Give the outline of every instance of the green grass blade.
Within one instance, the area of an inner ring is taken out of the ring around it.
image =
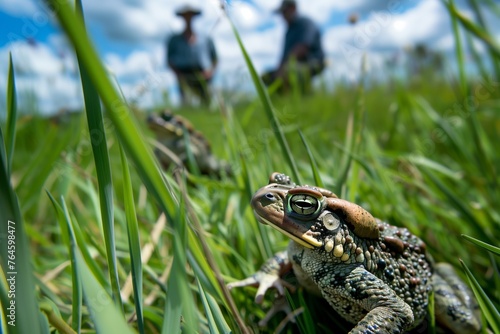
[[[242,42],[238,32],[231,20],[228,18],[230,24],[239,46],[241,50],[255,87],[264,109],[273,129],[273,131],[276,137],[287,162],[291,169],[293,178],[298,184],[302,184],[296,163],[288,144],[280,123],[277,117],[268,94],[260,77],[256,71],[252,61],[246,50],[246,49]]]
[[[354,153],[352,149],[354,140],[353,136],[354,120],[354,114],[350,112],[346,127],[345,144],[342,146],[334,144],[344,152],[349,154],[345,154],[342,160],[339,164],[339,171],[337,176],[336,185],[334,191],[336,194],[342,197],[344,196],[343,192],[344,186],[348,176],[352,161],[352,157]]]
[[[204,308],[208,326],[210,333],[214,333],[218,332],[217,330],[217,326],[214,319],[211,308],[209,307],[206,294],[199,282],[200,281],[196,281],[199,294],[203,308]]]
[[[50,300],[44,297],[45,301],[40,302],[40,310],[44,313],[47,318],[48,322],[59,332],[57,333],[66,334],[76,334],[76,332],[62,319],[59,311],[56,305]]]
[[[219,306],[215,302],[211,296],[204,291],[200,283],[197,280],[197,285],[199,292],[200,297],[204,308],[207,320],[210,333],[232,333],[226,322],[220,310]],[[210,297],[213,300],[210,303]]]
[[[346,151],[355,154],[358,146],[361,140],[361,136],[363,128],[363,120],[365,108],[365,92],[364,85],[366,74],[366,56],[363,56],[361,63],[361,76],[357,88],[357,101],[355,110],[349,116],[346,133],[345,146]],[[351,168],[353,156],[350,154],[344,156],[344,160],[340,162],[339,172],[335,189],[335,193],[339,195],[342,199],[347,197],[345,184]]]
[[[177,226],[173,233],[175,242],[173,246],[174,257],[170,274],[167,286],[168,293],[165,308],[164,322],[162,328],[162,333],[167,334],[174,334],[181,333],[181,316],[182,318],[182,331],[188,333],[194,333],[197,326],[197,322],[195,312],[193,305],[193,299],[187,281],[186,265],[187,259],[186,249],[188,233],[186,221],[186,211],[185,202],[182,197],[179,206],[178,215],[173,222]]]
[[[454,171],[443,165],[435,161],[423,156],[412,155],[407,158],[412,164],[430,169],[455,180],[460,180],[461,176],[461,173]]]
[[[477,239],[467,235],[462,234],[461,236],[466,240],[496,255],[500,256],[500,248],[489,244]]]
[[[8,73],[7,96],[7,116],[6,139],[7,161],[8,170],[10,175],[12,165],[12,161],[14,152],[16,127],[17,111],[17,101],[15,80],[14,73],[14,68],[12,56],[9,52],[9,68]]]
[[[198,244],[200,238],[191,230],[189,230],[188,237],[188,242],[190,246],[189,252],[186,254],[188,262],[191,266],[194,273],[199,282],[203,285],[205,289],[209,289],[209,292],[217,295],[221,297],[221,292],[219,288],[212,268],[205,259],[207,256],[202,247]]]
[[[116,256],[113,208],[113,189],[111,171],[107,146],[106,133],[104,129],[103,118],[99,96],[81,60],[82,54],[77,51],[77,56],[81,79],[88,125],[98,182],[100,208],[105,245],[111,286],[114,300],[121,309],[124,308],[121,301]],[[83,17],[81,2],[76,0],[77,13]]]
[[[491,81],[491,74],[486,63],[487,59],[477,48],[475,44],[475,40],[470,33],[466,34],[466,39],[471,56],[481,75],[485,81]],[[499,72],[498,63],[495,61],[493,61],[493,65],[495,69],[496,77],[500,77]],[[476,1],[468,1],[474,3]],[[493,56],[491,52],[489,53]]]
[[[142,306],[143,300],[142,284],[143,286],[142,271],[141,248],[139,238],[139,231],[136,213],[131,179],[127,160],[124,151],[120,145],[120,155],[122,164],[123,178],[123,186],[124,202],[127,224],[127,231],[131,263],[132,281],[134,293],[134,302],[136,311],[138,328],[140,333],[144,333],[144,323]]]
[[[148,190],[157,201],[167,217],[169,222],[176,224],[174,229],[174,236],[178,236],[179,232],[175,230],[185,223],[177,224],[173,212],[178,211],[179,207],[154,160],[150,147],[142,137],[126,103],[122,99],[111,82],[102,64],[85,31],[82,21],[75,13],[67,1],[53,0],[47,0],[48,5],[52,7],[64,30],[72,42],[81,61],[108,111],[107,115],[112,123],[120,141],[136,168],[138,173]],[[182,301],[188,313],[183,313],[187,326],[195,326],[196,322],[187,322],[193,318],[190,311],[194,303],[188,303],[193,297],[189,295],[189,291],[184,289],[186,283],[173,275],[168,281],[173,284],[179,284],[179,286],[169,291],[168,299],[172,308]],[[176,257],[177,261],[172,273],[181,273],[181,269],[185,271],[185,262],[181,264],[182,260]],[[182,242],[180,238],[174,238],[174,248],[178,254],[185,250],[182,245],[177,244]],[[165,316],[172,316],[168,312]],[[178,297],[188,297],[183,299]]]
[[[132,117],[129,107],[117,91],[107,75],[106,71],[86,33],[82,20],[75,12],[67,0],[44,0],[56,15],[62,27],[71,41],[77,53],[81,56],[80,61],[85,68],[93,84],[107,109],[107,114],[123,146],[138,170],[139,175],[149,191],[158,202],[171,222],[172,213],[177,206],[171,195],[155,161],[150,147],[146,143]]]
[[[208,302],[208,306],[211,311],[214,320],[217,327],[217,331],[214,331],[214,333],[231,333],[231,329],[228,325],[221,311],[220,307],[214,298],[209,294],[205,292],[206,301]],[[247,333],[247,331],[242,331],[243,333]]]
[[[298,326],[300,329],[301,333],[316,334],[317,332],[315,325],[310,313],[307,309],[307,305],[304,298],[302,291],[297,292],[297,302],[295,302],[288,289],[286,289],[285,294],[287,301],[290,305],[291,309],[295,312],[301,308],[303,309],[299,316],[296,318]]]
[[[191,202],[187,196],[185,196],[186,209],[190,215],[193,227],[193,229],[188,230],[188,243],[190,246],[190,252],[187,253],[189,263],[193,269],[193,271],[204,292],[205,291],[219,297],[226,309],[230,311],[234,319],[238,326],[241,333],[245,334],[249,333],[244,323],[239,314],[233,299],[226,285],[222,276],[221,271],[214,255],[211,250],[215,248],[215,244],[209,245],[209,241],[205,237],[206,233],[192,209]],[[224,328],[225,326],[217,317],[220,313],[219,306],[212,306],[212,312],[216,312],[216,319],[219,327]],[[208,293],[206,297],[210,300]],[[184,189],[183,194],[187,194]]]
[[[496,1],[494,0],[486,0],[484,1],[485,5],[487,5],[489,10],[495,15],[500,16],[500,7]]]
[[[351,160],[353,160],[359,164],[367,173],[370,177],[375,178],[376,176],[375,168],[363,158],[363,156],[355,154],[349,150],[344,146],[336,143],[334,143],[335,148],[336,147],[347,155],[348,155]],[[342,172],[341,174],[342,176],[346,173]]]
[[[58,215],[64,217],[64,222],[65,226],[64,230],[68,235],[69,243],[72,250],[72,257],[74,257],[75,272],[79,274],[79,279],[82,284],[83,295],[90,314],[94,322],[97,333],[111,333],[115,332],[124,333],[133,333],[133,331],[129,328],[120,311],[114,303],[109,295],[104,288],[100,285],[88,266],[81,253],[81,249],[84,244],[78,244],[74,228],[76,225],[70,219],[64,200],[62,202],[62,208],[49,194]]]
[[[196,161],[192,148],[191,142],[190,135],[187,129],[183,126],[182,129],[183,135],[184,147],[185,147],[188,160],[188,167],[192,174],[199,176],[201,175],[200,168],[200,167]]]
[[[467,86],[465,70],[465,59],[462,46],[462,40],[460,34],[457,15],[458,13],[454,5],[453,0],[449,1],[450,2],[444,1],[444,2],[449,11],[452,23],[452,27],[455,45],[455,49],[458,66],[459,74],[459,80],[462,96],[467,96]]]
[[[78,224],[75,224],[73,227],[74,232],[78,245],[81,245],[80,248],[82,255],[89,267],[92,273],[96,278],[101,286],[106,288],[110,288],[109,283],[106,279],[104,274],[92,257],[88,249],[87,242],[85,241],[85,237]]]
[[[474,35],[485,43],[490,51],[495,57],[500,58],[500,48],[497,44],[495,40],[494,35],[490,34],[479,25],[475,24],[473,21],[468,18],[457,9],[452,1],[448,2],[444,2],[449,11],[452,18],[458,20],[462,26]]]
[[[76,254],[77,271],[80,273],[82,284],[84,298],[95,326],[97,333],[134,333],[128,326],[122,315],[120,310],[116,306],[110,296],[98,282],[90,270],[82,256],[80,249],[77,249]]]
[[[9,286],[6,280],[5,274],[4,274],[2,265],[1,267],[0,265],[0,304],[1,306],[4,300],[9,300],[8,294],[9,292]],[[8,313],[5,313],[5,309],[2,305],[2,307],[0,310],[0,333],[8,333],[7,330],[7,319]]]
[[[445,195],[448,201],[455,207],[457,211],[461,213],[465,220],[469,221],[474,228],[476,233],[480,234],[482,237],[487,238],[487,236],[484,232],[481,223],[475,216],[470,207],[448,187],[431,171],[425,167],[419,168],[432,182],[437,188],[441,192]]]
[[[257,243],[259,243],[259,250],[263,253],[264,258],[268,258],[273,255],[273,251],[269,237],[265,227],[261,224],[257,222],[257,227],[259,231],[260,238],[257,239]],[[246,161],[240,156],[240,163],[242,168],[242,172],[241,174],[244,180],[244,185],[245,183],[244,189],[246,189],[247,202],[249,202],[253,195],[250,177],[248,171],[248,167]]]
[[[451,141],[454,147],[453,152],[460,154],[465,161],[476,161],[475,166],[479,167],[482,175],[489,179],[488,183],[492,192],[496,192],[497,180],[495,167],[488,154],[486,149],[490,144],[481,124],[478,119],[477,110],[468,104],[463,105],[467,116],[461,116],[465,119],[468,118],[466,122],[470,130],[469,132],[472,138],[474,145],[474,149],[470,150],[468,143],[470,139],[457,132],[446,119],[441,116],[423,99],[419,98],[412,103],[423,112],[428,114],[433,121],[441,128]]]
[[[469,127],[474,145],[474,150],[468,149],[467,140],[464,140],[464,136],[456,132],[448,121],[441,116],[426,102],[421,99],[417,99],[416,104],[423,112],[426,112],[447,135],[452,142],[454,147],[454,152],[458,153],[467,161],[477,160],[475,166],[479,167],[482,175],[489,179],[490,189],[494,194],[496,191],[496,187],[498,183],[496,175],[496,169],[487,152],[487,147],[491,146],[481,123],[478,119],[477,110],[468,104],[464,104],[466,115],[470,118],[465,122]],[[463,116],[464,120],[467,116]]]
[[[69,4],[64,1],[47,1],[48,4],[53,6],[54,11],[73,44],[81,61],[107,109],[109,118],[114,126],[121,143],[134,163],[139,175],[152,195],[156,198],[167,217],[169,222],[175,222],[173,211],[178,210],[178,206],[171,194],[153,158],[151,150],[142,137],[130,114],[128,107],[105,74],[105,70],[88,38],[80,18],[76,16]],[[167,308],[176,309],[177,304],[182,303],[188,312],[183,314],[188,326],[195,326],[196,321],[187,321],[193,319],[189,311],[193,304],[188,301],[193,299],[189,294],[185,280],[178,279],[174,274],[179,274],[183,269],[185,275],[185,263],[176,256],[176,261],[169,283],[179,285],[169,291]],[[178,254],[184,251],[180,238],[174,238],[174,248]],[[177,317],[177,326],[172,323],[176,321],[169,322],[172,330],[180,326],[180,317]],[[167,317],[176,318],[172,313],[166,313]],[[176,230],[174,235],[179,235]]]
[[[16,187],[16,191],[21,199],[23,197],[23,210],[27,210],[37,205],[40,197],[44,194],[43,189],[47,179],[54,171],[54,166],[58,161],[64,149],[68,148],[68,142],[79,136],[79,127],[71,127],[77,132],[69,132],[62,134],[58,131],[52,131],[52,129],[48,129],[42,138],[38,137],[39,142],[37,146],[31,154],[29,163],[27,161],[27,167],[21,179]]]
[[[312,170],[316,186],[324,188],[324,184],[319,173],[318,167],[310,149],[309,145],[302,132],[299,129],[299,134],[307,153],[310,161],[311,169]]]
[[[451,142],[453,148],[453,152],[459,154],[461,159],[463,159],[466,161],[472,161],[473,157],[470,151],[466,149],[467,146],[462,137],[451,125],[448,121],[447,121],[435,110],[432,107],[428,102],[420,98],[415,99],[413,98],[409,98],[411,105],[416,108],[419,112],[426,113],[435,124],[443,131]]]
[[[61,235],[70,255],[72,278],[72,328],[79,334],[81,330],[82,318],[82,285],[79,274],[77,270],[76,257],[76,247],[74,233],[68,228],[72,225],[66,205],[63,198],[61,198],[62,204],[62,208],[47,190],[47,193],[54,207],[61,231]]]
[[[462,260],[460,262],[464,270],[469,281],[469,284],[477,300],[481,310],[486,319],[488,323],[491,327],[494,333],[500,333],[500,314],[493,303],[481,287],[475,278],[472,273]]]
[[[33,270],[31,260],[30,248],[19,206],[17,196],[12,187],[9,174],[7,156],[5,151],[3,134],[0,127],[0,188],[1,192],[0,199],[0,257],[2,270],[9,283],[9,290],[11,282],[15,282],[15,294],[9,297],[9,292],[0,294],[3,313],[7,315],[7,325],[10,333],[31,333],[35,334],[49,331],[41,327],[41,323],[35,320],[39,319],[39,311],[35,291],[35,287],[33,277]],[[15,303],[15,315],[13,319],[9,318],[10,312],[7,307],[11,305],[12,299]],[[8,321],[14,321],[15,326],[10,326]]]

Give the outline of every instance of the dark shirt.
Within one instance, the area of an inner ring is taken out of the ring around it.
[[[195,69],[200,70],[207,69],[214,65],[217,61],[217,56],[214,44],[211,38],[209,37],[197,35],[194,44],[189,44],[187,40],[182,33],[173,35],[169,38],[167,46],[168,53],[167,51],[168,64],[179,70],[191,70]]]
[[[314,61],[323,62],[324,58],[324,53],[321,44],[321,34],[319,29],[311,19],[301,16],[297,16],[288,26],[286,33],[284,48],[281,64],[287,61],[291,51],[299,44],[305,44],[308,48],[308,52],[304,59],[296,59],[300,62],[309,62]]]

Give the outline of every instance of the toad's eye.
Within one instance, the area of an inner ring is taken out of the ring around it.
[[[310,215],[316,213],[320,207],[320,202],[319,204],[318,199],[310,195],[304,194],[296,194],[291,196],[289,200],[290,207],[292,211],[300,215]]]

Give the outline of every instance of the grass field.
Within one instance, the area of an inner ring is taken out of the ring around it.
[[[457,48],[459,71],[450,77],[416,76],[413,80],[350,85],[344,84],[306,96],[293,95],[269,100],[256,81],[259,94],[255,101],[235,106],[222,105],[214,112],[201,109],[176,109],[210,139],[215,154],[230,163],[235,175],[217,180],[195,175],[182,176],[158,169],[146,138],[153,136],[145,126],[146,111],[131,112],[111,84],[79,24],[74,24],[74,12],[60,1],[51,2],[76,49],[81,66],[87,112],[76,113],[58,121],[36,116],[16,115],[14,75],[10,76],[8,120],[2,127],[0,198],[2,277],[0,287],[0,299],[4,308],[3,329],[10,333],[81,332],[120,332],[160,333],[193,332],[273,332],[283,319],[283,314],[276,315],[265,329],[256,325],[273,303],[272,293],[262,306],[254,304],[255,288],[225,290],[225,284],[251,275],[268,257],[286,247],[288,239],[256,221],[249,206],[250,195],[267,182],[270,172],[279,171],[292,175],[299,184],[316,184],[320,182],[343,198],[363,206],[375,216],[395,225],[404,226],[423,239],[435,260],[450,262],[478,294],[485,324],[492,332],[500,333],[500,279],[498,263],[499,247],[500,212],[499,172],[500,168],[500,78],[494,70],[500,65],[500,50],[480,24],[464,18],[450,8],[450,14],[460,31],[483,44],[488,51],[474,65],[489,68],[487,75],[469,76],[462,62],[464,49]],[[346,333],[350,327],[300,291],[289,298],[307,311],[297,318],[297,325],[287,324],[283,332],[322,333]],[[16,328],[8,325],[9,286],[9,235],[15,235],[16,305]],[[471,236],[489,245],[476,245],[461,235]],[[15,222],[15,233],[8,229],[9,221]],[[100,110],[98,94],[106,109]],[[435,332],[432,323],[425,331]]]

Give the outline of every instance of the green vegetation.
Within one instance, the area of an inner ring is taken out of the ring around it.
[[[2,125],[0,152],[0,202],[1,252],[0,299],[3,306],[8,305],[7,221],[15,222],[17,287],[16,327],[4,326],[11,333],[41,333],[53,328],[62,333],[127,331],[145,333],[212,332],[246,331],[267,332],[277,327],[283,318],[277,314],[263,330],[257,324],[272,304],[272,293],[262,306],[254,304],[255,289],[247,288],[227,292],[225,283],[251,275],[273,252],[286,248],[287,238],[258,223],[248,205],[251,194],[266,183],[271,171],[282,171],[309,185],[320,182],[343,198],[362,205],[377,217],[407,228],[424,239],[435,259],[452,263],[470,283],[482,306],[485,322],[493,331],[499,331],[500,279],[498,268],[500,213],[499,170],[500,115],[500,84],[498,47],[485,27],[457,13],[452,3],[445,2],[454,21],[457,42],[462,34],[473,49],[472,41],[484,43],[489,55],[474,59],[481,77],[469,78],[465,70],[463,48],[457,48],[459,71],[456,81],[442,77],[417,77],[409,82],[373,83],[369,85],[337,84],[333,90],[320,89],[312,95],[270,99],[254,74],[259,100],[233,107],[222,104],[217,113],[191,109],[177,110],[210,139],[216,155],[229,161],[236,175],[217,180],[195,175],[159,171],[146,138],[152,135],[144,128],[145,113],[131,113],[107,76],[71,6],[61,1],[49,1],[76,49],[80,63],[86,103],[95,106],[70,117],[46,119],[35,116],[16,116],[14,72],[9,73],[8,122]],[[340,333],[350,327],[300,290],[289,297],[297,307],[306,305],[304,313],[297,318],[298,325],[287,324],[284,331],[327,332],[325,325],[333,322]],[[97,93],[102,100],[106,111],[97,111]],[[481,17],[479,10],[473,6],[477,17]],[[462,272],[459,259],[467,269]]]

